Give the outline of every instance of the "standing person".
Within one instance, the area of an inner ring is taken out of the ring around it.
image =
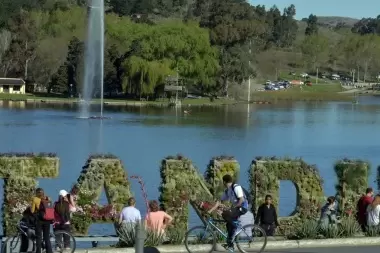
[[[238,220],[240,216],[246,214],[248,210],[248,205],[249,205],[247,197],[242,187],[234,182],[231,175],[224,175],[222,179],[223,180],[223,184],[226,188],[224,193],[220,201],[228,201],[232,203],[232,208],[224,210],[222,213],[222,217],[226,222],[226,227],[228,235],[227,240],[227,244],[223,245],[226,249],[233,250],[233,243],[232,239],[236,228],[234,222]],[[221,203],[218,201],[214,207],[209,210],[209,214],[212,212],[219,207]]]
[[[56,201],[54,205],[55,215],[54,231],[65,231],[69,233],[71,232],[70,217],[71,219],[70,211],[69,196],[67,192],[68,191],[62,190],[59,192],[59,196],[58,201]],[[64,249],[66,250],[70,250],[70,236],[64,234],[62,239],[62,234],[59,234],[61,235],[56,236],[56,244],[55,246],[57,250],[61,250]],[[63,238],[63,242],[62,244],[62,240]]]
[[[36,196],[32,198],[31,211],[36,217],[36,226],[35,224],[36,230],[35,229],[36,237],[36,253],[41,253],[42,249],[42,236],[44,241],[46,253],[52,253],[52,248],[50,238],[50,229],[51,221],[47,221],[42,218],[41,215],[45,208],[51,204],[51,201],[49,197],[45,196],[44,192],[42,188],[37,188],[36,191]]]
[[[149,202],[149,213],[146,215],[145,222],[146,227],[151,230],[156,232],[161,235],[164,235],[167,225],[171,223],[173,219],[172,217],[165,212],[160,210],[158,202],[155,200],[153,200]]]
[[[333,196],[331,196],[327,198],[327,202],[326,203],[321,209],[320,223],[322,227],[326,228],[327,226],[337,224],[338,221],[336,215],[337,209],[337,205],[336,198]]]
[[[376,195],[374,199],[370,205],[368,205],[367,210],[367,223],[368,227],[371,227],[378,226],[380,222],[380,195]]]
[[[277,212],[275,207],[272,203],[272,196],[270,195],[266,195],[265,198],[265,203],[262,204],[258,209],[257,214],[255,220],[255,224],[259,225],[263,228],[266,233],[267,236],[274,236],[275,228],[279,226],[279,223],[277,217]]]
[[[135,207],[136,203],[136,202],[135,198],[132,197],[128,199],[128,206],[123,208],[120,214],[119,223],[120,224],[124,223],[129,224],[134,224],[141,221],[141,214],[139,210]]]
[[[359,200],[357,204],[357,212],[356,217],[358,222],[361,227],[362,231],[364,232],[366,231],[367,219],[367,207],[372,203],[373,197],[373,189],[371,188],[367,188],[366,191],[365,195],[362,196]]]

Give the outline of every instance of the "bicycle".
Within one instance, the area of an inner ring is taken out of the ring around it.
[[[21,240],[22,236],[26,236],[33,241],[33,253],[36,249],[36,241],[35,235],[29,235],[26,231],[30,228],[25,224],[21,222],[17,226],[17,235],[7,238],[3,243],[2,241],[1,253],[20,253]],[[55,247],[56,252],[74,253],[76,248],[76,242],[75,238],[70,232],[58,230],[60,231],[54,231],[50,236],[52,243],[52,247]],[[71,244],[69,250],[65,249],[64,244],[64,237],[69,238]],[[42,252],[46,252],[45,245],[44,241],[42,241]]]
[[[221,235],[225,241],[227,238],[227,234],[220,229],[215,223],[226,223],[226,220],[215,220],[210,217],[207,221],[206,226],[197,226],[192,228],[186,233],[185,238],[185,246],[188,252],[193,253],[189,247],[193,242],[198,245],[201,244],[211,244],[211,248],[209,251],[202,248],[202,251],[211,252],[216,250],[217,244],[217,240],[216,235]],[[247,251],[242,247],[248,244],[250,251],[254,249],[258,249],[258,253],[263,252],[266,246],[267,242],[267,237],[265,231],[261,227],[254,224],[250,224],[243,226],[241,225],[240,221],[235,221],[236,231],[233,236],[232,241],[236,245],[238,249],[241,253],[246,253]],[[190,234],[198,229],[200,233],[195,235],[195,240]],[[260,246],[254,243],[254,238],[263,243],[262,246]],[[210,238],[205,237],[206,234],[210,235]],[[234,252],[233,250],[229,250],[230,252]],[[251,244],[253,246],[251,249]],[[246,239],[245,241],[242,239]]]

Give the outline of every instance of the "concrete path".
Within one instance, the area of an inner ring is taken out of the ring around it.
[[[360,246],[356,247],[339,247],[319,248],[314,248],[294,249],[274,250],[269,250],[264,252],[279,253],[331,253],[377,253],[380,251],[380,247],[378,246]]]

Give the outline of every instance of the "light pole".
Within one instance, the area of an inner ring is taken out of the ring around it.
[[[249,72],[248,87],[248,98],[247,96],[248,103],[250,103],[251,97],[251,75]],[[251,57],[250,59],[251,55],[251,42],[252,42],[250,39],[249,46],[249,71],[251,71]]]

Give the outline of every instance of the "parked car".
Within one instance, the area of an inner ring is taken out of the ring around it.
[[[309,76],[307,73],[303,73],[299,75],[303,78],[305,78]]]

